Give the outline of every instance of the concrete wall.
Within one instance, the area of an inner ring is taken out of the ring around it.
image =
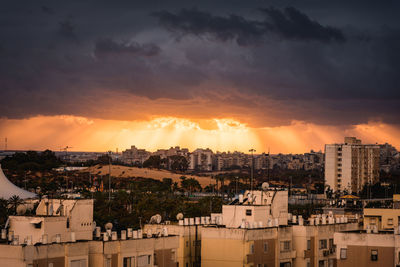
[[[378,228],[378,230],[384,230],[393,229],[399,225],[399,223],[400,209],[382,209],[366,208],[368,209],[364,209],[364,229],[368,229],[368,225],[372,230],[372,227],[376,225]]]
[[[170,225],[145,224],[144,228],[144,232],[148,232],[149,229],[153,233],[161,233],[163,228],[167,228],[169,234],[179,236],[178,247],[176,251],[176,259],[180,266],[191,266],[191,262],[192,263],[196,261],[196,257],[201,258],[201,245],[202,231],[203,227],[194,225],[190,226]],[[196,239],[198,240],[196,245]]]
[[[280,263],[287,262],[291,263],[296,254],[292,246],[292,231],[291,227],[279,227],[259,229],[236,229],[205,227],[202,232],[202,257],[201,266],[256,266],[259,264],[264,264],[267,266],[280,266]],[[288,241],[290,245],[289,251],[281,251],[281,242]],[[264,251],[264,245],[266,245],[266,249]]]
[[[343,233],[334,233],[334,241],[337,247],[336,253],[337,263],[337,267],[364,266],[375,266],[379,267],[388,266],[395,266],[400,263],[399,255],[400,249],[400,236],[398,235],[383,233],[374,234],[360,233]],[[375,262],[370,258],[373,250],[377,252],[378,258]],[[347,259],[341,259],[341,249],[346,249]]]

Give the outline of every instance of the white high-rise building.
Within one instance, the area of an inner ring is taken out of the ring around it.
[[[379,177],[379,146],[377,145],[361,144],[361,140],[357,139],[354,137],[345,137],[344,144],[329,144],[325,145],[325,183],[334,191],[347,191],[348,193],[361,191],[365,184],[373,184],[377,182]]]

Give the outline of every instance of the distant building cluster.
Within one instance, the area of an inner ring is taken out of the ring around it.
[[[173,147],[166,149],[160,149],[155,152],[150,152],[143,149],[139,149],[134,146],[122,152],[121,161],[126,164],[135,165],[141,165],[152,156],[160,156],[161,159],[167,159],[172,156],[182,156],[186,158],[188,162],[188,169],[200,171],[219,171],[250,167],[252,163],[252,158],[254,161],[254,170],[280,168],[286,169],[301,170],[322,169],[324,165],[324,155],[321,151],[317,152],[312,151],[308,153],[300,154],[275,154],[273,155],[264,153],[251,155],[241,152],[213,152],[210,148],[203,149],[199,148],[191,152],[187,148]]]

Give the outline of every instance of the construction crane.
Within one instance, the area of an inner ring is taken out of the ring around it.
[[[68,149],[71,149],[73,147],[67,146],[63,148],[60,148],[60,151],[65,151],[64,160],[67,160],[67,157]]]

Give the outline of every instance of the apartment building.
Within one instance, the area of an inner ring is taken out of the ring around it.
[[[205,149],[197,149],[191,153],[190,152],[189,161],[189,169],[191,170],[212,171],[213,169],[213,163],[212,159],[213,153],[209,148]]]
[[[297,254],[294,260],[294,266],[315,267],[332,267],[336,266],[336,247],[334,243],[334,235],[336,232],[353,230],[359,229],[358,222],[348,222],[345,218],[347,217],[338,217],[323,215],[317,215],[319,216],[314,216],[308,220],[308,224],[300,225],[293,225],[293,245],[296,250]]]
[[[336,251],[337,267],[344,267],[363,266],[374,267],[393,266],[397,267],[400,266],[400,235],[392,231],[378,231],[372,232],[368,230],[363,232],[358,231],[338,232],[334,234],[334,243],[336,246]]]
[[[167,229],[169,235],[178,236],[178,247],[176,251],[176,261],[179,266],[188,267],[193,267],[200,266],[201,262],[201,236],[203,228],[211,223],[210,219],[208,219],[207,224],[206,223],[205,217],[202,217],[201,221],[200,218],[186,218],[186,224],[183,219],[180,224],[146,224],[144,227],[144,232],[161,233],[163,229]],[[193,221],[190,223],[190,219]]]
[[[377,182],[379,177],[379,155],[380,151],[378,145],[363,145],[360,140],[353,137],[345,137],[344,144],[329,144],[325,145],[325,181],[329,188],[335,191],[346,192],[360,192],[365,184],[372,184]]]
[[[13,243],[9,244],[0,244],[0,262],[1,266],[25,267],[136,267],[144,266],[149,267],[153,266],[164,267],[177,267],[176,254],[178,246],[178,236],[156,237],[133,239],[103,241],[99,240],[61,243],[54,243],[30,245]]]
[[[18,239],[18,242],[35,245],[37,243],[68,242],[76,240],[92,240],[94,223],[93,222],[93,199],[64,199],[42,199],[39,204],[36,210],[36,215],[28,216],[9,216],[9,235],[13,239]]]
[[[202,230],[201,262],[201,266],[205,267],[222,266],[235,266],[239,267],[246,266],[277,266],[287,267],[292,266],[292,262],[296,255],[296,251],[292,249],[292,227],[275,227],[256,229],[231,228],[217,227],[207,227]]]
[[[139,149],[134,146],[131,146],[131,148],[124,151],[122,153],[121,161],[125,163],[126,164],[143,164],[143,162],[147,160],[151,155],[151,152],[149,152],[144,149]]]

